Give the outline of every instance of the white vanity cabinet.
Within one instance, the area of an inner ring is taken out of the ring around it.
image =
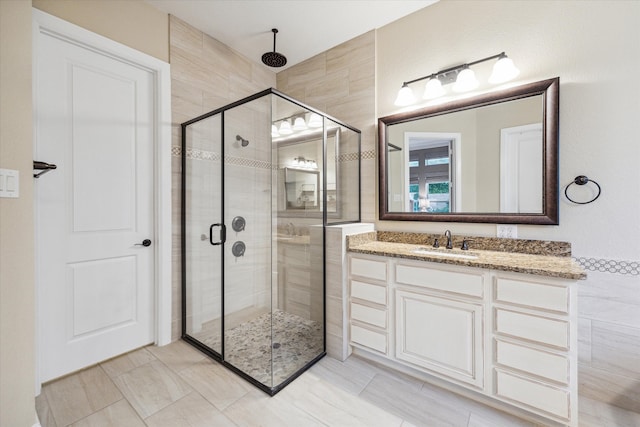
[[[349,259],[349,275],[350,343],[382,354],[387,355],[389,350],[389,337],[388,328],[389,324],[388,301],[388,261],[382,257],[374,257],[360,256]]]
[[[577,334],[576,281],[488,269],[349,252],[350,345],[382,357],[392,364],[398,364],[446,381],[527,411],[539,420],[550,420],[559,425],[577,426]]]
[[[437,376],[462,382],[483,389],[484,331],[484,308],[483,299],[487,285],[487,274],[481,270],[456,267],[451,268],[446,265],[402,260],[395,263],[393,286],[395,298],[395,358],[426,369]]]
[[[572,281],[554,279],[528,275],[498,272],[494,276],[492,309],[493,313],[493,353],[492,366],[494,379],[491,393],[499,398],[538,413],[573,425],[577,417],[577,345],[576,296]]]

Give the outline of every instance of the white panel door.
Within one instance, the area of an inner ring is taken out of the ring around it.
[[[37,241],[37,275],[39,282],[40,380],[44,382],[147,344],[154,342],[154,183],[153,179],[154,139],[154,76],[152,72],[100,52],[45,33],[39,33],[37,43],[35,79],[36,137],[35,159],[57,164],[57,169],[36,179]],[[139,245],[146,239],[152,241],[150,246]]]
[[[501,129],[500,162],[500,212],[507,213],[542,213],[543,187],[543,150],[542,123]]]

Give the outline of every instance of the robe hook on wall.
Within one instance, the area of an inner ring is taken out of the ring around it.
[[[34,159],[33,164],[33,169],[41,171],[40,173],[34,174],[34,178],[38,178],[42,175],[48,172],[57,168],[58,167],[54,164],[49,164],[45,162],[39,161],[35,161]]]
[[[567,199],[571,202],[577,204],[587,204],[592,202],[596,200],[600,196],[601,192],[601,188],[599,184],[595,181],[591,179],[584,175],[580,175],[575,177],[573,181],[566,186],[564,192]],[[597,194],[590,200],[582,202],[571,199],[568,194],[568,190],[571,185],[574,184],[581,186],[588,184],[591,181],[597,188]]]

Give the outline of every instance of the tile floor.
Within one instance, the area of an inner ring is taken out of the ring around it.
[[[146,347],[45,385],[41,395],[35,400],[42,427],[84,426],[117,427],[157,426],[180,427],[272,426],[276,427],[339,426],[387,427],[440,426],[485,427],[531,426],[532,424],[411,378],[382,368],[355,357],[342,362],[326,357],[274,397],[270,397],[182,341],[163,347]],[[582,397],[580,403],[580,427],[625,427],[640,426],[640,415]]]

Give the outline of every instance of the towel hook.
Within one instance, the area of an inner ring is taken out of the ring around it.
[[[580,175],[575,177],[573,181],[566,186],[564,192],[567,199],[573,203],[578,204],[587,204],[592,202],[596,200],[600,196],[601,192],[601,188],[599,184],[595,181],[591,179],[584,175]],[[591,181],[597,188],[597,194],[590,200],[584,202],[576,201],[570,198],[568,194],[568,189],[572,184],[581,185],[579,186],[585,185]]]
[[[42,175],[52,170],[54,170],[58,167],[54,164],[50,164],[45,162],[39,161],[35,161],[34,159],[33,164],[33,169],[36,170],[40,170],[41,172],[34,174],[34,178],[38,178]]]

